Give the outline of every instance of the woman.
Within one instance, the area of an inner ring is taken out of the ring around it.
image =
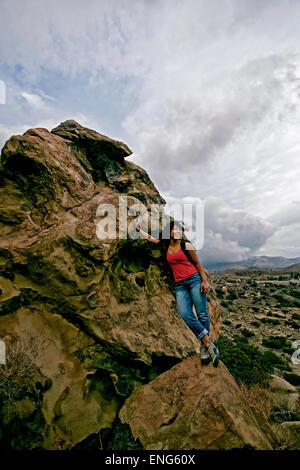
[[[149,241],[156,244],[160,243],[163,253],[173,273],[175,282],[176,298],[179,311],[183,319],[198,339],[202,342],[200,350],[201,360],[202,364],[208,364],[212,359],[214,367],[217,367],[219,360],[219,353],[216,341],[209,338],[210,326],[210,322],[209,313],[207,307],[207,291],[208,287],[205,274],[192,244],[185,238],[184,229],[180,223],[171,220],[170,225],[170,239],[156,239],[149,234],[141,230],[139,221],[136,225],[136,229]],[[198,319],[194,314],[192,306],[194,304]]]

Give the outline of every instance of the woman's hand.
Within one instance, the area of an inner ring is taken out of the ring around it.
[[[201,291],[202,295],[206,295],[207,294],[208,286],[208,285],[206,281],[202,281],[201,286]]]
[[[149,234],[141,229],[140,226],[140,220],[136,225],[136,230],[139,232],[141,232],[142,238],[146,238],[147,241],[157,244],[160,243],[160,240],[153,237]]]

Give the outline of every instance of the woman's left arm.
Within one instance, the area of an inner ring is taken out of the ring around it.
[[[202,280],[201,289],[202,290],[204,296],[207,293],[208,287],[207,279],[202,266],[199,260],[196,252],[193,247],[193,245],[189,242],[186,243],[186,248],[190,254],[195,266],[197,268]]]

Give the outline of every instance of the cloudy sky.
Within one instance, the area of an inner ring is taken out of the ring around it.
[[[166,210],[176,203],[190,202],[204,206],[204,245],[199,253],[202,263],[237,261],[255,255],[300,257],[300,166],[299,162],[300,142],[300,0],[88,0],[84,3],[80,0],[1,0],[0,55],[0,79],[6,90],[6,102],[0,105],[0,148],[12,134],[21,134],[31,127],[45,127],[50,130],[66,119],[72,119],[101,133],[125,142],[134,151],[129,159],[145,169],[167,203]]]

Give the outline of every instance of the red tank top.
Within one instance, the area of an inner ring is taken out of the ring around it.
[[[191,276],[198,271],[196,267],[190,262],[183,251],[181,247],[178,251],[174,253],[170,253],[167,250],[167,260],[173,272],[175,282],[185,279]]]

